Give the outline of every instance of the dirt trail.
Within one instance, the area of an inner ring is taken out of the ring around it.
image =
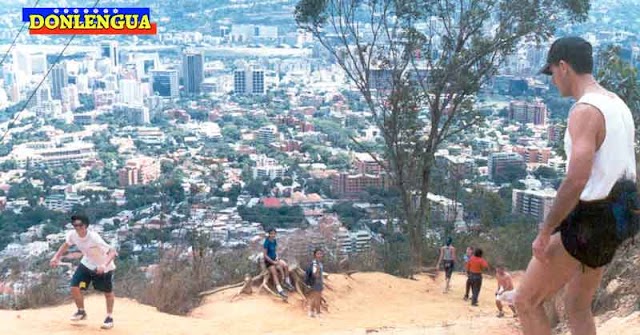
[[[493,296],[496,286],[494,278],[485,278],[479,307],[473,307],[462,299],[466,275],[454,274],[452,290],[447,294],[442,294],[442,277],[435,280],[422,276],[415,280],[402,279],[379,273],[358,273],[350,277],[332,274],[327,282],[332,287],[325,294],[331,309],[319,319],[308,318],[302,307],[302,302],[295,294],[286,303],[265,294],[244,297],[233,302],[229,301],[235,290],[231,290],[209,297],[187,317],[168,315],[128,299],[117,299],[114,316],[116,326],[108,333],[113,334],[159,335],[166,334],[319,334],[396,334],[400,335],[429,334],[500,335],[519,334],[517,320],[511,317],[510,310],[505,318],[497,319]],[[74,311],[72,304],[35,310],[13,311],[0,311],[1,333],[18,335],[105,334],[99,327],[104,317],[104,298],[93,294],[85,300],[89,319],[76,324],[67,320]],[[617,335],[638,334],[640,315],[635,315],[623,320],[613,320],[606,324],[613,330],[598,333]],[[626,332],[632,329],[630,325],[635,326],[636,333]]]

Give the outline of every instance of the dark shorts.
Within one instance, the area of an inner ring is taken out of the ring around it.
[[[106,293],[112,292],[113,288],[113,271],[110,271],[101,275],[99,275],[82,264],[80,264],[77,268],[71,280],[71,287],[78,287],[82,290],[87,290],[92,282],[94,287],[98,291]]]
[[[443,266],[445,273],[446,278],[451,278],[454,268],[455,262],[452,260],[444,260],[443,262]]]
[[[630,211],[637,206],[637,202],[634,183],[624,185],[618,182],[607,199],[592,201],[580,201],[573,210],[555,231],[560,233],[563,245],[569,254],[583,264],[592,268],[596,268],[604,266],[611,262],[619,246],[637,232],[637,217]],[[622,197],[620,192],[621,188],[627,188],[627,194]]]

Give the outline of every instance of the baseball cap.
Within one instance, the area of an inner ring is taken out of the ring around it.
[[[592,45],[587,41],[580,37],[575,37],[563,37],[558,39],[552,44],[548,53],[546,63],[540,71],[541,74],[550,75],[552,74],[550,68],[552,64],[556,64],[562,60],[570,64],[575,71],[579,73],[592,73],[593,67]]]

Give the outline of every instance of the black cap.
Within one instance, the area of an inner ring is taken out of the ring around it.
[[[558,64],[561,60],[570,64],[575,71],[582,74],[587,73],[592,73],[593,69],[593,62],[592,47],[589,42],[580,37],[564,37],[556,40],[551,46],[547,56],[547,60],[545,65],[540,71],[541,74],[550,75],[552,74],[550,68],[552,64]]]

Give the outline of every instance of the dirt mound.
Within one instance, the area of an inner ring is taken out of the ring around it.
[[[312,319],[306,316],[301,299],[296,294],[291,296],[287,304],[267,294],[244,296],[230,303],[231,298],[236,292],[232,289],[208,297],[201,306],[193,311],[189,317],[167,315],[128,299],[117,299],[114,317],[116,326],[109,333],[116,334],[337,334],[457,334],[474,335],[495,334],[499,335],[518,334],[518,321],[510,316],[500,319],[496,318],[493,294],[496,287],[495,279],[488,278],[484,281],[479,307],[472,307],[462,299],[466,275],[454,274],[452,291],[446,295],[442,293],[442,277],[433,280],[426,276],[420,276],[416,280],[402,279],[379,273],[356,273],[351,276],[331,274],[327,282],[330,288],[325,291],[330,310],[319,319]],[[19,311],[0,311],[0,321],[4,334],[28,335],[51,334],[105,334],[99,327],[104,315],[104,299],[98,295],[92,295],[85,300],[89,319],[80,323],[73,323],[67,320],[75,310],[71,303],[59,307]],[[623,331],[637,328],[640,316],[636,314],[624,319],[612,319],[603,324],[601,334],[627,335]]]

